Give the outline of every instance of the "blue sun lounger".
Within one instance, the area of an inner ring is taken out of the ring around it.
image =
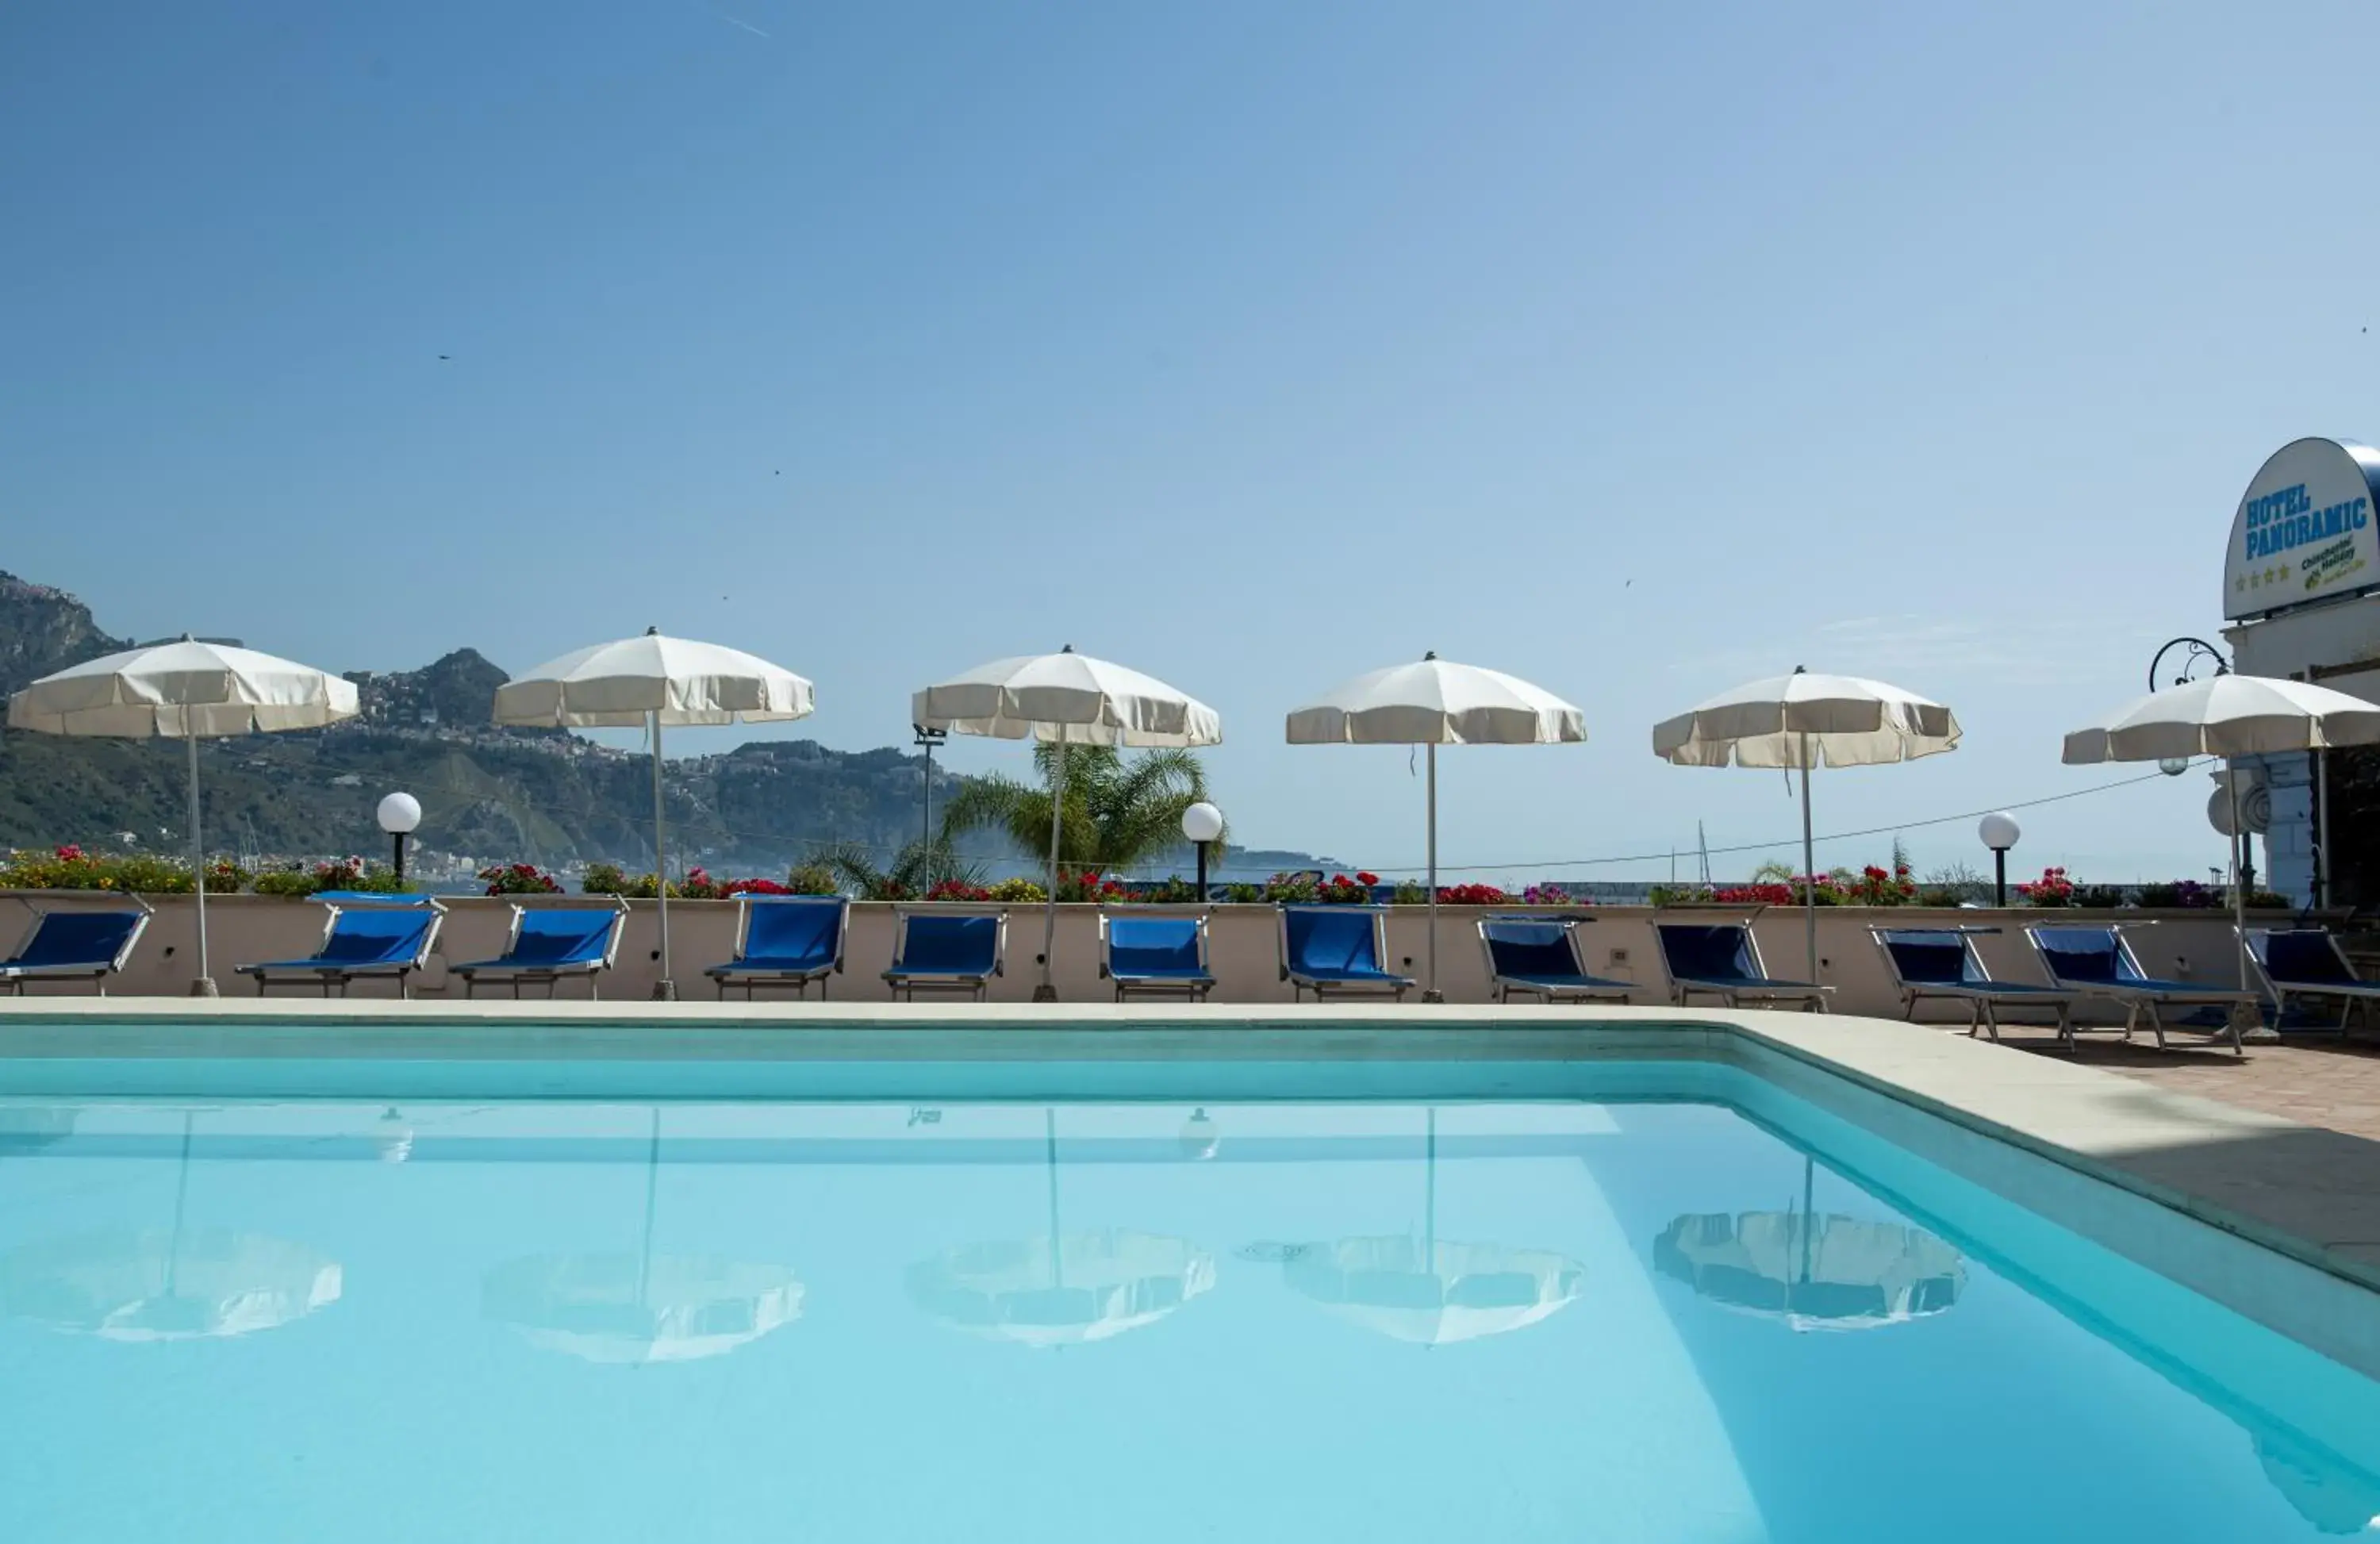
[[[105,978],[122,970],[152,915],[152,909],[138,897],[127,895],[136,910],[54,909],[26,902],[33,920],[10,956],[0,962],[0,985],[19,997],[32,981],[89,979],[98,995],[105,995]]]
[[[731,984],[743,986],[748,1002],[759,986],[790,986],[806,997],[808,984],[818,981],[824,999],[828,976],[842,972],[848,921],[848,901],[841,896],[760,898],[747,896],[743,903],[735,957],[729,962],[707,967],[722,1000]]]
[[[1635,983],[1591,975],[1585,968],[1576,931],[1583,918],[1504,917],[1481,918],[1476,925],[1486,956],[1490,986],[1499,1002],[1509,1002],[1514,992],[1541,996],[1548,1003],[1564,1000],[1627,1000]]]
[[[1699,924],[1655,922],[1654,926],[1665,971],[1670,979],[1672,1002],[1682,1007],[1696,993],[1716,999],[1725,1007],[1738,1008],[1749,1003],[1773,1006],[1797,1003],[1807,1011],[1825,1012],[1833,988],[1822,984],[1769,977],[1752,928],[1747,923]]]
[[[1192,1000],[1204,1000],[1216,983],[1208,965],[1208,919],[1205,915],[1115,917],[1102,911],[1099,918],[1100,977],[1111,980],[1119,1003],[1135,992],[1151,995],[1181,994]]]
[[[2162,1009],[2178,1006],[2254,1007],[2259,1002],[2258,992],[2151,977],[2143,970],[2122,928],[2110,925],[2032,926],[2024,930],[2052,983],[2083,996],[2104,998],[2126,1007],[2122,1034],[2129,1040],[2144,1014],[2159,1048],[2165,1050],[2168,1027]],[[2214,1039],[2228,1039],[2236,1054],[2243,1054],[2238,1014],[2227,1015],[2226,1023],[2206,1030]]]
[[[890,967],[882,973],[894,998],[914,1001],[918,991],[968,992],[978,1002],[987,999],[990,979],[1003,974],[1007,913],[901,909],[896,912],[894,949]]]
[[[2322,928],[2287,929],[2252,929],[2245,934],[2252,960],[2272,993],[2282,1021],[2276,1027],[2291,1028],[2288,1013],[2290,998],[2335,1001],[2340,1005],[2336,1030],[2343,1034],[2360,1006],[2369,1027],[2373,1003],[2380,998],[2380,985],[2358,978],[2334,934]]]
[[[543,984],[552,998],[565,977],[585,977],[590,1000],[599,996],[596,976],[613,966],[627,909],[625,901],[609,907],[514,905],[512,925],[504,954],[496,958],[454,965],[450,969],[466,982],[466,998],[474,996],[480,980],[509,986],[516,998],[523,984]]]
[[[2005,1008],[2040,1009],[2053,1013],[2059,1041],[2070,1049],[2072,1042],[2071,1012],[2079,995],[2072,988],[1997,980],[1991,977],[1973,942],[1976,935],[1999,933],[1998,928],[1900,929],[1872,925],[1868,930],[1880,950],[1903,1003],[1904,1017],[1913,1021],[1917,1004],[1929,998],[1965,1004],[1970,1015],[1968,1032],[1971,1038],[1982,1027],[1995,1042],[1999,1039],[1998,1010]]]
[[[1371,906],[1321,906],[1282,905],[1278,913],[1281,979],[1292,983],[1293,1001],[1309,990],[1318,1001],[1327,994],[1353,995],[1390,992],[1400,1001],[1414,983],[1413,978],[1386,970],[1385,907]]]
[[[237,965],[237,972],[252,978],[261,997],[271,985],[318,986],[325,998],[335,985],[342,997],[355,979],[393,979],[400,998],[409,995],[408,976],[421,967],[433,948],[446,908],[430,897],[331,892],[311,897],[326,907],[323,936],[314,954],[305,958]]]

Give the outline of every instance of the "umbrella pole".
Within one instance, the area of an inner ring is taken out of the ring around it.
[[[1054,933],[1059,887],[1060,844],[1068,745],[1062,739],[1056,744],[1051,794],[1052,801],[1048,893],[1045,904],[1045,923],[1041,964],[1041,979],[1035,989],[1033,1000],[1038,1003],[1057,1001],[1053,980]]]
[[[190,996],[214,997],[220,991],[211,974],[205,905],[206,875],[200,821],[200,776],[198,738],[189,708],[184,707],[182,724],[188,753],[188,809],[196,910],[198,972],[190,986]]]
[[[1439,894],[1437,838],[1437,746],[1432,742],[1426,747],[1427,814],[1427,840],[1428,933],[1426,954],[1427,971],[1423,1000],[1427,1003],[1439,1003],[1444,1000],[1438,983],[1438,914]]]
[[[662,726],[658,710],[650,714],[653,768],[653,798],[661,971],[652,994],[657,1001],[674,1001],[677,995],[672,971],[664,833]]]
[[[1437,1269],[1435,1258],[1435,1156],[1436,1152],[1435,1107],[1427,1109],[1426,1145],[1426,1191],[1424,1270],[1434,1273]]]
[[[661,1108],[657,1105],[652,1107],[649,1145],[648,1176],[636,1303],[641,1308],[648,1300],[653,1241],[657,1210],[657,1186],[661,1133]]]
[[[1062,1263],[1060,1224],[1057,1152],[1054,1116],[1054,1109],[1045,1109],[1045,1136],[1048,1177],[1050,1277],[1053,1287],[1062,1287]]]
[[[1806,979],[1815,985],[1818,979],[1818,956],[1815,937],[1815,876],[1812,831],[1811,780],[1813,768],[1809,736],[1805,731],[1801,736],[1803,845],[1803,848]]]
[[[2239,773],[2235,762],[2226,777],[2231,817],[2231,886],[2240,985],[2242,991],[2254,991],[2249,948],[2246,938],[2244,869],[2240,857],[2249,839],[2242,827],[2238,783]],[[2253,1029],[2261,1032],[2264,1027],[2262,1016],[2262,992],[2246,1008],[2254,1015]],[[2275,1037],[2277,1037],[2278,1008],[2277,1003]],[[2242,1036],[2249,1032],[2249,1026],[2241,1027]]]

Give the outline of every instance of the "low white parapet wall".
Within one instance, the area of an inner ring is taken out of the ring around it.
[[[2131,935],[2145,967],[2154,974],[2224,986],[2238,982],[2237,955],[2228,915],[2199,910],[2176,912],[1827,907],[1817,912],[1821,980],[1837,988],[1835,1011],[1896,1017],[1900,1007],[1869,927],[1998,927],[1976,942],[1994,977],[2028,983],[2043,979],[2022,931],[2026,923],[2153,923]],[[324,912],[311,902],[233,894],[208,898],[211,968],[226,995],[254,991],[234,970],[239,963],[303,957],[319,943]],[[1212,906],[1209,940],[1219,1003],[1287,1003],[1293,994],[1281,974],[1276,911],[1268,905]],[[1651,924],[1655,919],[1725,921],[1742,913],[1612,906],[1544,914],[1591,918],[1580,933],[1591,971],[1644,984],[1639,1004],[1668,1000]],[[196,968],[195,906],[190,896],[151,897],[157,911],[127,971],[109,984],[111,994],[185,995]],[[416,979],[416,995],[432,1000],[463,994],[444,963],[492,957],[502,951],[512,913],[506,898],[453,897],[431,967]],[[703,967],[732,957],[739,909],[735,902],[672,901],[673,976],[686,999],[713,995]],[[1517,915],[1527,907],[1439,909],[1439,980],[1449,1003],[1488,1002],[1488,979],[1475,925],[1480,917]],[[853,905],[844,974],[830,982],[830,998],[869,1002],[887,995],[880,975],[892,956],[895,908],[887,903]],[[1099,978],[1098,906],[1078,905],[1059,907],[1053,974],[1062,1001],[1108,1001],[1112,988]],[[633,901],[616,967],[601,979],[603,998],[648,1000],[661,974],[655,903]],[[1010,906],[1007,969],[990,991],[995,1002],[1029,1002],[1043,939],[1040,906]],[[1805,968],[1803,913],[1778,907],[1757,917],[1755,931],[1772,974],[1798,978]],[[1391,907],[1388,933],[1391,966],[1421,978],[1429,931],[1427,907]],[[24,896],[38,903],[99,902],[94,894]],[[356,986],[358,995],[388,994],[381,982]],[[0,943],[13,926],[0,910]],[[564,995],[585,995],[583,983],[570,982]],[[79,984],[33,991],[88,991]]]

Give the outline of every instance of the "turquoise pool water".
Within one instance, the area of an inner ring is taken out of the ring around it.
[[[0,1539],[57,1541],[966,1540],[1099,1544],[1208,1540],[2292,1540],[2355,1534],[2380,1513],[2380,1392],[2369,1380],[1827,1113],[1712,1067],[1401,1067],[1361,1074],[1373,1098],[1333,1099],[1343,1067],[834,1068],[835,1100],[634,1099],[615,1068],[589,1100],[488,1097],[491,1088],[568,1086],[569,1068],[478,1073],[479,1097],[442,1096],[421,1066],[279,1067],[274,1098],[242,1097],[256,1068],[183,1068],[180,1095],[156,1094],[153,1076],[90,1062],[0,1075]]]

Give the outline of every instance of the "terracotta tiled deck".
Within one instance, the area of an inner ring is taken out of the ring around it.
[[[2079,1064],[2100,1068],[2177,1092],[2201,1097],[2380,1141],[2380,1040],[2362,1036],[2348,1039],[2294,1037],[2282,1045],[2250,1045],[2243,1060],[2224,1048],[2202,1047],[2176,1036],[2171,1049],[2160,1052],[2144,1035],[2128,1044],[2109,1035],[2085,1035],[2073,1059]],[[2003,1031],[2006,1043],[2054,1054],[2055,1039],[2029,1030]]]

